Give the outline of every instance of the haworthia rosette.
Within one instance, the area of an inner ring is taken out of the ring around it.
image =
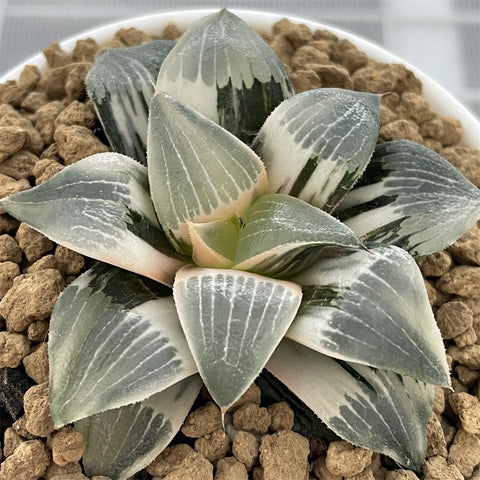
[[[171,441],[177,433],[194,402],[200,390],[202,384],[199,375],[194,375],[179,382],[160,393],[156,394],[141,402],[110,410],[75,422],[75,429],[83,435],[86,443],[86,448],[82,457],[82,461],[86,474],[90,476],[106,476],[114,480],[126,480],[152,462]]]
[[[171,286],[175,272],[185,264],[185,260],[178,255],[168,242],[156,218],[151,199],[146,168],[133,160],[121,154],[110,152],[90,156],[64,169],[46,182],[32,189],[15,194],[2,200],[1,205],[9,213],[56,242],[82,254],[157,280]]]
[[[272,110],[285,99],[293,95],[293,89],[284,66],[274,52],[256,32],[237,16],[224,9],[217,13],[204,17],[191,26],[182,36],[160,69],[156,89],[170,94],[222,126],[247,143],[251,141]]]
[[[237,138],[224,129],[186,105],[166,94],[158,93],[152,99],[149,124],[148,147],[149,167],[148,172],[153,201],[158,218],[172,244],[182,253],[191,254],[192,250],[187,222],[202,223],[242,216],[256,197],[265,194],[267,186],[267,179],[264,166],[256,154]]]
[[[280,341],[294,317],[301,299],[301,290],[299,286],[290,282],[276,280],[250,273],[232,270],[208,269],[185,267],[177,275],[174,287],[174,296],[181,324],[203,380],[209,392],[217,404],[224,410],[236,401],[248,388],[261,371],[273,351]]]
[[[287,333],[287,337],[322,353],[339,359],[393,371],[416,378],[424,382],[449,386],[449,372],[441,336],[432,312],[421,273],[412,257],[397,246],[368,246],[369,250],[347,251],[328,258],[321,259],[308,269],[292,279],[302,286],[304,296],[296,318]]]
[[[304,92],[284,101],[268,118],[252,145],[265,164],[269,179],[269,192],[274,193],[282,193],[297,197],[330,213],[363,172],[373,152],[379,132],[379,117],[380,95],[330,88],[325,88]]]
[[[55,425],[60,426],[103,411],[140,401],[172,385],[196,372],[196,367],[183,334],[169,289],[158,283],[132,273],[103,264],[98,264],[69,285],[61,294],[55,306],[50,325],[49,337],[50,379],[50,411]]]
[[[294,197],[280,194],[269,194],[261,197],[250,207],[244,221],[244,225],[240,231],[235,259],[233,268],[257,272],[264,275],[278,277],[285,277],[290,276],[309,266],[318,257],[324,246],[338,246],[356,248],[360,248],[362,244],[351,230],[329,214]]]
[[[397,140],[377,145],[371,161],[360,181],[339,206],[338,215],[348,225],[364,240],[397,245],[403,248],[415,257],[429,254],[444,249],[455,241],[480,219],[480,190],[467,179],[452,165],[437,153],[420,144],[405,140]]]
[[[434,401],[434,387],[396,373],[336,360],[289,340],[285,339],[280,344],[265,367],[295,393],[336,433],[342,438],[355,445],[385,454],[409,469],[420,470],[424,463],[427,443],[427,427]]]
[[[176,42],[162,39],[152,41],[142,45],[131,47],[123,47],[107,49],[97,57],[86,78],[87,93],[92,100],[106,135],[113,150],[131,157],[143,164],[147,163],[146,154],[149,104],[154,92],[155,84],[161,64]]]

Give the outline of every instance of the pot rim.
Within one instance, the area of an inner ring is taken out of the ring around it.
[[[254,28],[270,31],[275,23],[283,18],[287,18],[294,23],[303,23],[313,30],[322,29],[327,29],[342,39],[349,40],[369,57],[380,62],[391,63],[401,63],[414,73],[423,84],[422,95],[436,113],[452,118],[458,119],[462,124],[464,131],[464,136],[461,143],[480,149],[480,122],[471,111],[461,103],[443,87],[420,70],[374,42],[345,30],[329,25],[286,14],[269,12],[261,10],[239,9],[229,9]],[[59,41],[61,48],[70,54],[78,40],[90,37],[101,43],[109,41],[118,29],[134,27],[148,34],[160,34],[165,26],[169,23],[174,23],[183,31],[195,21],[206,15],[219,11],[218,7],[206,9],[192,9],[163,11],[107,23],[75,34],[63,40]],[[0,83],[18,78],[25,65],[35,65],[42,71],[47,70],[47,64],[42,51],[28,58],[1,76]]]

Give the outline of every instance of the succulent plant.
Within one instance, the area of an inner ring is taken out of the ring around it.
[[[378,144],[380,95],[336,89],[318,89],[295,95],[284,67],[260,36],[234,15],[224,9],[195,23],[176,44],[160,40],[138,47],[113,49],[100,54],[87,79],[87,87],[114,152],[92,155],[66,168],[43,184],[1,201],[3,209],[58,243],[100,261],[63,291],[52,314],[49,338],[51,416],[58,427],[73,421],[88,443],[83,462],[87,473],[124,480],[149,463],[172,440],[192,405],[203,382],[223,413],[241,396],[265,367],[302,399],[336,434],[356,445],[387,454],[408,468],[419,469],[425,457],[427,425],[434,401],[434,385],[449,385],[449,374],[442,342],[415,259],[453,244],[480,216],[480,191],[443,158],[420,144],[402,140]]]

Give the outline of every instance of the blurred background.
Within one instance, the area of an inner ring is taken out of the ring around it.
[[[286,14],[336,26],[360,35],[376,42],[418,68],[442,85],[480,118],[480,0],[255,0],[69,0],[0,0],[0,76],[30,56],[46,47],[49,43],[111,21],[147,14],[153,12],[191,8],[232,8],[253,9]]]

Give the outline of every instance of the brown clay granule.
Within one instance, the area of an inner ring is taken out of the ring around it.
[[[279,402],[268,406],[267,410],[271,418],[270,430],[274,431],[285,430],[292,430],[294,423],[294,411],[290,407],[287,402]]]
[[[26,225],[25,223],[21,223],[17,231],[15,238],[22,250],[27,260],[32,263],[39,259],[48,252],[52,250],[54,246],[53,242],[42,234]]]
[[[49,388],[47,383],[32,386],[25,394],[24,399],[25,416],[26,420],[25,427],[29,433],[35,436],[44,437],[53,432],[54,428],[50,414],[48,396]]]
[[[256,464],[259,456],[259,442],[256,436],[249,432],[243,431],[239,431],[234,438],[232,445],[232,450],[233,454],[238,461],[244,464],[248,472]]]
[[[179,467],[187,456],[196,453],[188,444],[178,444],[165,448],[159,455],[145,470],[150,474],[162,478]]]
[[[70,426],[66,426],[53,433],[51,445],[53,460],[55,464],[62,466],[79,461],[84,453],[85,447],[85,443],[82,435]]]
[[[194,449],[215,465],[218,460],[225,457],[230,450],[230,442],[229,438],[224,432],[223,428],[220,428],[211,433],[205,435],[197,439],[194,444]]]
[[[372,452],[363,448],[355,447],[347,442],[342,440],[333,442],[329,445],[326,458],[326,467],[331,473],[335,475],[352,476],[357,475],[363,471],[370,463],[372,458]]]
[[[64,159],[65,165],[69,165],[87,156],[95,154],[109,151],[109,148],[100,141],[89,128],[78,125],[69,125],[59,124],[55,130],[54,139],[58,146],[60,156]]]
[[[251,403],[255,404],[260,405],[261,401],[261,391],[259,387],[254,383],[247,389],[247,390],[229,409],[229,411],[233,412],[243,405],[247,403]]]
[[[265,480],[277,480],[281,478],[293,480],[305,480],[308,474],[309,468],[308,456],[310,451],[308,439],[292,431],[283,430],[271,435],[266,435],[262,437],[260,448],[260,462],[263,468],[263,475]]]
[[[246,403],[233,413],[233,425],[239,430],[251,431],[254,433],[258,433],[263,434],[267,432],[271,423],[271,417],[266,408],[253,403]]]
[[[19,366],[24,358],[27,356],[30,351],[30,341],[23,335],[17,333],[2,331],[0,331],[0,368],[8,367],[11,368],[15,368]]]
[[[14,452],[1,463],[0,468],[0,478],[3,480],[36,480],[44,475],[50,462],[50,454],[45,444],[39,440],[31,440],[22,443],[16,448]]]
[[[238,430],[231,442],[223,432],[220,411],[213,403],[208,403],[190,414],[182,430],[191,439],[191,445],[182,444],[169,447],[146,469],[150,474],[168,480],[268,480],[307,479],[310,470],[310,480],[443,480],[480,479],[479,408],[480,382],[480,226],[476,225],[451,247],[419,261],[436,319],[444,338],[452,371],[452,390],[437,387],[434,411],[429,424],[427,459],[423,472],[401,470],[384,456],[351,446],[346,442],[321,443],[323,448],[316,448],[318,439],[308,440],[291,431],[294,416],[287,404],[262,405],[260,389],[254,384],[230,410],[237,415],[237,426],[252,431]],[[6,428],[1,444],[0,475],[1,480],[85,480],[81,465],[82,443],[70,426],[55,433],[48,411],[48,354],[46,341],[51,310],[66,281],[70,281],[87,267],[84,257],[51,242],[42,235],[0,211],[0,313],[0,362],[23,368],[36,384],[25,395],[25,415]],[[109,150],[93,132],[97,122],[92,106],[85,93],[84,79],[96,55],[106,47],[140,44],[153,38],[134,29],[124,29],[107,45],[99,45],[92,39],[79,40],[72,54],[64,53],[56,43],[46,48],[46,55],[52,68],[43,74],[34,66],[26,66],[18,81],[9,81],[0,86],[0,198],[42,183],[68,165],[89,154]],[[444,156],[476,185],[480,187],[480,151],[458,144],[464,133],[459,122],[436,114],[421,95],[421,83],[403,65],[389,65],[371,60],[348,41],[339,39],[329,31],[314,31],[285,19],[275,25],[272,32],[260,33],[284,62],[297,92],[328,86],[350,88],[384,94],[381,101],[381,141],[397,138],[409,138],[420,142]],[[178,39],[182,32],[174,25],[168,25],[163,32],[163,38]],[[216,467],[192,447],[196,442],[197,448],[215,463]],[[89,480],[110,480],[100,475]],[[267,430],[279,433],[263,435]]]
[[[235,457],[225,457],[218,461],[215,475],[214,480],[248,480],[248,474],[246,469],[244,465],[236,460]]]
[[[47,383],[49,379],[48,347],[46,342],[42,342],[32,348],[29,354],[23,358],[23,365],[28,376],[38,384]]]
[[[222,418],[220,410],[213,402],[208,402],[207,404],[190,413],[185,422],[181,430],[184,435],[193,438],[198,438],[222,428]]]

